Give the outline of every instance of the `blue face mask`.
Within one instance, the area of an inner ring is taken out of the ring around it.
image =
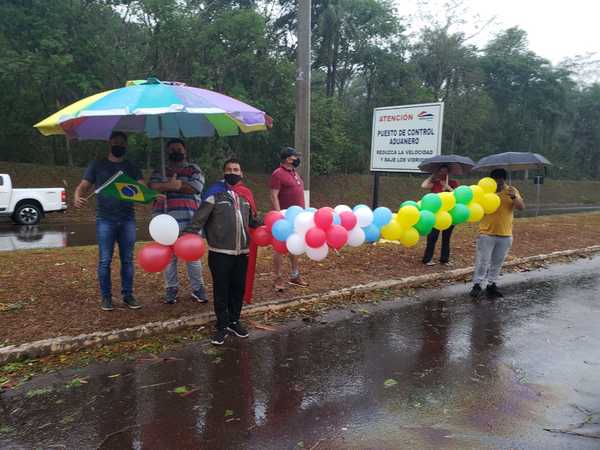
[[[294,159],[292,163],[293,167],[298,167],[300,164],[300,159]]]

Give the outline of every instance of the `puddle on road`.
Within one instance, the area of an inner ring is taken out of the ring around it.
[[[483,448],[554,448],[565,438],[543,432],[544,425],[573,419],[568,404],[575,401],[572,386],[598,394],[597,373],[582,361],[600,361],[599,347],[581,349],[573,338],[597,330],[598,309],[594,300],[598,282],[598,274],[581,274],[507,286],[503,301],[472,304],[464,294],[441,299],[439,290],[428,294],[430,298],[401,307],[389,301],[369,308],[368,315],[337,311],[323,317],[324,324],[295,323],[275,333],[255,332],[249,340],[229,339],[221,349],[198,343],[156,358],[147,357],[128,362],[115,362],[41,378],[0,396],[0,448],[50,447],[119,449],[128,448],[292,449],[296,448],[359,449],[434,448],[478,449]],[[585,441],[578,448],[594,448]]]

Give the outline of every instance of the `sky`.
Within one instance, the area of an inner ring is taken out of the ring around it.
[[[600,58],[600,0],[572,0],[568,1],[552,0],[463,0],[463,4],[468,8],[468,17],[480,16],[479,22],[483,23],[495,16],[495,21],[484,30],[474,41],[480,47],[496,32],[517,25],[528,33],[529,46],[532,51],[556,64],[565,58],[590,52],[597,53],[595,60]],[[441,11],[440,6],[445,0],[429,0],[421,3],[428,3],[431,11]],[[416,8],[403,0],[396,0],[399,10],[407,12],[407,8],[416,12]]]

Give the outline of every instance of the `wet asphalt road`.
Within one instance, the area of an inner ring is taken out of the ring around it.
[[[564,429],[586,421],[590,422],[577,431],[591,434],[600,432],[600,394],[600,257],[531,273],[506,275],[501,281],[507,297],[493,302],[486,299],[473,305],[463,284],[432,291],[418,291],[413,297],[329,313],[311,322],[296,321],[276,332],[255,331],[247,341],[230,338],[219,351],[207,344],[194,344],[155,361],[116,362],[39,377],[24,386],[0,396],[0,449],[45,448],[170,449],[599,449],[600,439],[548,432],[544,428]],[[86,385],[65,387],[76,377],[85,377]],[[182,385],[193,391],[183,397],[173,391]]]

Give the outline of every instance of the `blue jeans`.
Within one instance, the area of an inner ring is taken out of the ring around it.
[[[108,298],[112,297],[111,266],[115,242],[119,245],[119,251],[121,267],[121,291],[123,296],[131,295],[133,291],[134,267],[133,254],[136,238],[136,229],[135,220],[131,219],[121,221],[96,218],[96,235],[99,248],[98,277],[102,298]]]

